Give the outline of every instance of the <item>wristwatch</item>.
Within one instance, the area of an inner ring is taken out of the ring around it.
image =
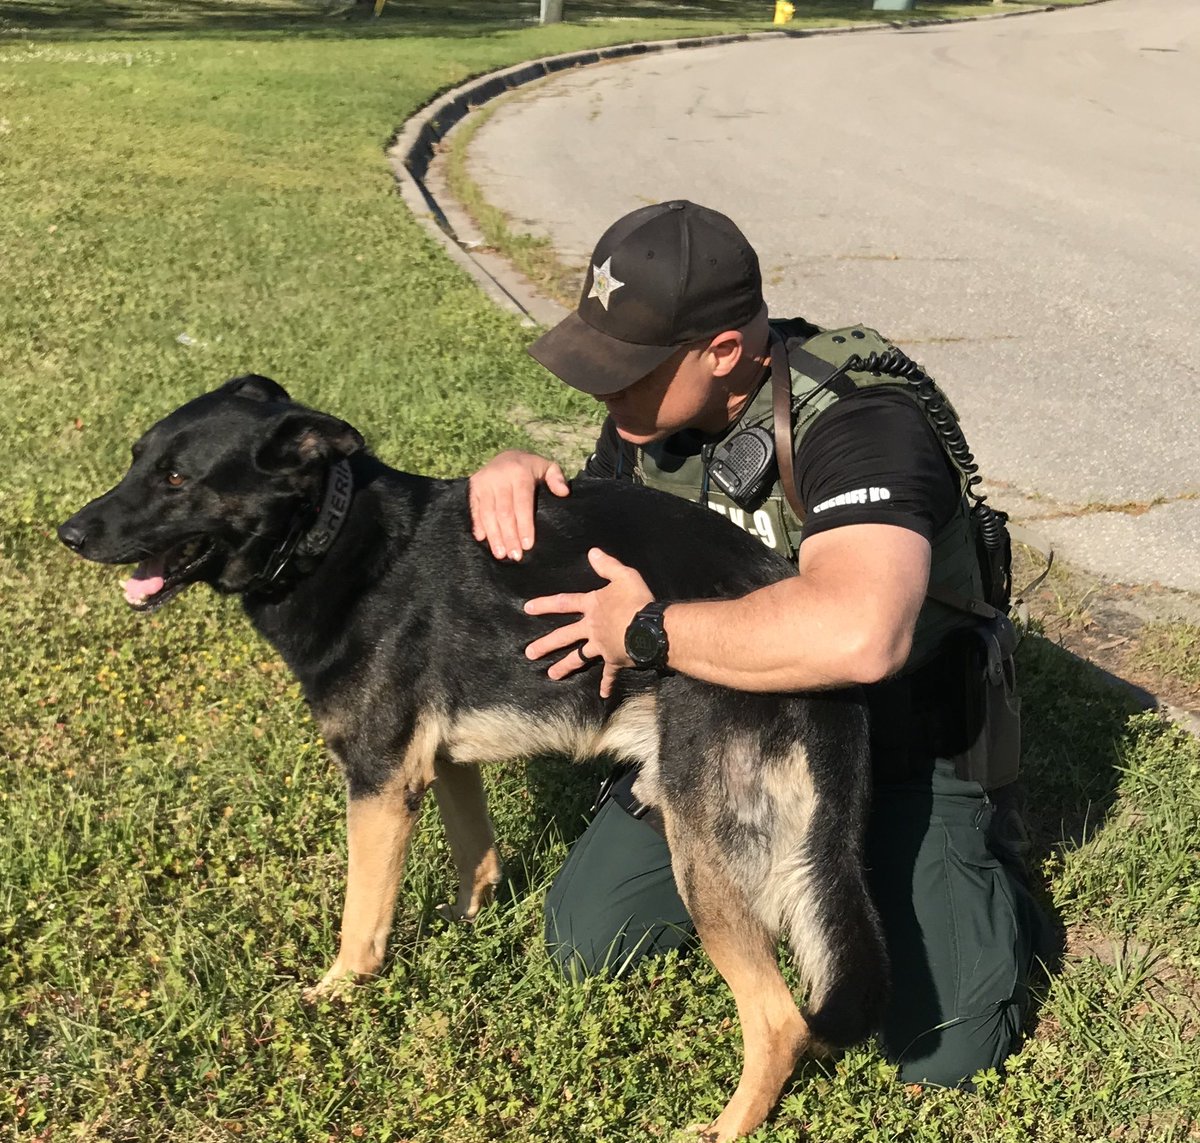
[[[669,603],[656,601],[649,604],[638,612],[628,625],[625,635],[625,648],[636,669],[666,671],[668,655],[668,640],[663,624],[663,614]]]

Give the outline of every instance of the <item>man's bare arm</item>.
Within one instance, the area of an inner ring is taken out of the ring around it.
[[[927,590],[931,557],[930,545],[920,534],[895,525],[859,524],[823,532],[802,544],[798,575],[735,600],[679,604],[669,608],[665,615],[671,667],[698,678],[746,691],[790,691],[875,682],[897,672],[909,657],[916,620]]]
[[[736,599],[671,605],[664,615],[671,668],[707,681],[746,691],[798,691],[874,682],[898,671],[907,660],[918,615],[927,590],[931,556],[930,543],[917,533],[895,525],[859,524],[830,530],[802,543],[798,575]],[[563,678],[599,655],[605,660],[600,693],[608,694],[617,670],[631,665],[624,648],[624,631],[634,613],[652,598],[638,572],[595,550],[591,564],[608,583],[595,592],[541,597],[526,604],[528,614],[574,614],[579,617],[528,645],[526,656],[538,660],[575,645],[582,645],[550,665],[551,678]]]

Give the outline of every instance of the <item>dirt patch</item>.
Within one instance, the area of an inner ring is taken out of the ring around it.
[[[1148,1018],[1167,1028],[1180,1045],[1195,1043],[1200,1037],[1200,977],[1172,959],[1170,950],[1127,937],[1123,938],[1086,922],[1065,929],[1062,964],[1052,970],[1054,976],[1072,969],[1087,976],[1099,970],[1109,982],[1103,992],[1107,1009],[1098,1018],[1118,1019],[1131,1030],[1142,1027]],[[1061,1019],[1070,1009],[1070,1004],[1057,1015],[1040,1008],[1026,1027],[1026,1035],[1041,1041],[1071,1042],[1078,1032],[1067,1025],[1075,1020],[1088,1018],[1086,1012],[1078,1013],[1071,1022]],[[1164,1125],[1200,1133],[1200,1121],[1179,1109],[1164,1109]],[[1193,1138],[1199,1135],[1146,1134],[1132,1131],[1111,1138]],[[1160,1116],[1138,1120],[1146,1127]]]
[[[1040,623],[1045,636],[1118,679],[1194,717],[1200,725],[1200,687],[1191,664],[1176,672],[1158,665],[1164,659],[1154,652],[1165,628],[1187,631],[1200,622],[1200,598],[1190,593],[1154,586],[1141,586],[1110,582],[1065,564],[1056,557],[1050,576],[1026,598],[1031,618]],[[1042,556],[1017,543],[1014,547],[1014,583],[1018,590],[1033,580],[1044,565]]]

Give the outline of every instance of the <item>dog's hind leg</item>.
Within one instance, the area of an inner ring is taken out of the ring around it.
[[[774,936],[754,914],[742,890],[723,871],[716,846],[673,822],[668,814],[666,821],[677,885],[693,919],[704,948],[733,993],[743,1034],[744,1058],[742,1074],[734,1095],[714,1122],[696,1129],[704,1140],[720,1143],[738,1138],[756,1129],[775,1105],[798,1060],[810,1045],[810,1032],[779,969]]]
[[[501,864],[494,844],[494,834],[488,814],[481,772],[477,765],[457,763],[440,756],[435,763],[436,780],[433,788],[459,880],[459,890],[454,905],[439,906],[438,911],[446,920],[473,920],[480,908],[490,903],[502,874]]]

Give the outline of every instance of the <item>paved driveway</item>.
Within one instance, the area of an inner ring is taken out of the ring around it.
[[[470,166],[488,198],[581,264],[609,222],[638,204],[688,196],[734,216],[761,252],[771,310],[831,324],[874,324],[903,346],[949,389],[997,499],[1031,521],[1075,561],[1122,580],[1200,589],[1200,5],[1196,0],[1115,0],[1092,7],[946,27],[728,45],[648,57],[563,75],[514,97],[471,144]]]

